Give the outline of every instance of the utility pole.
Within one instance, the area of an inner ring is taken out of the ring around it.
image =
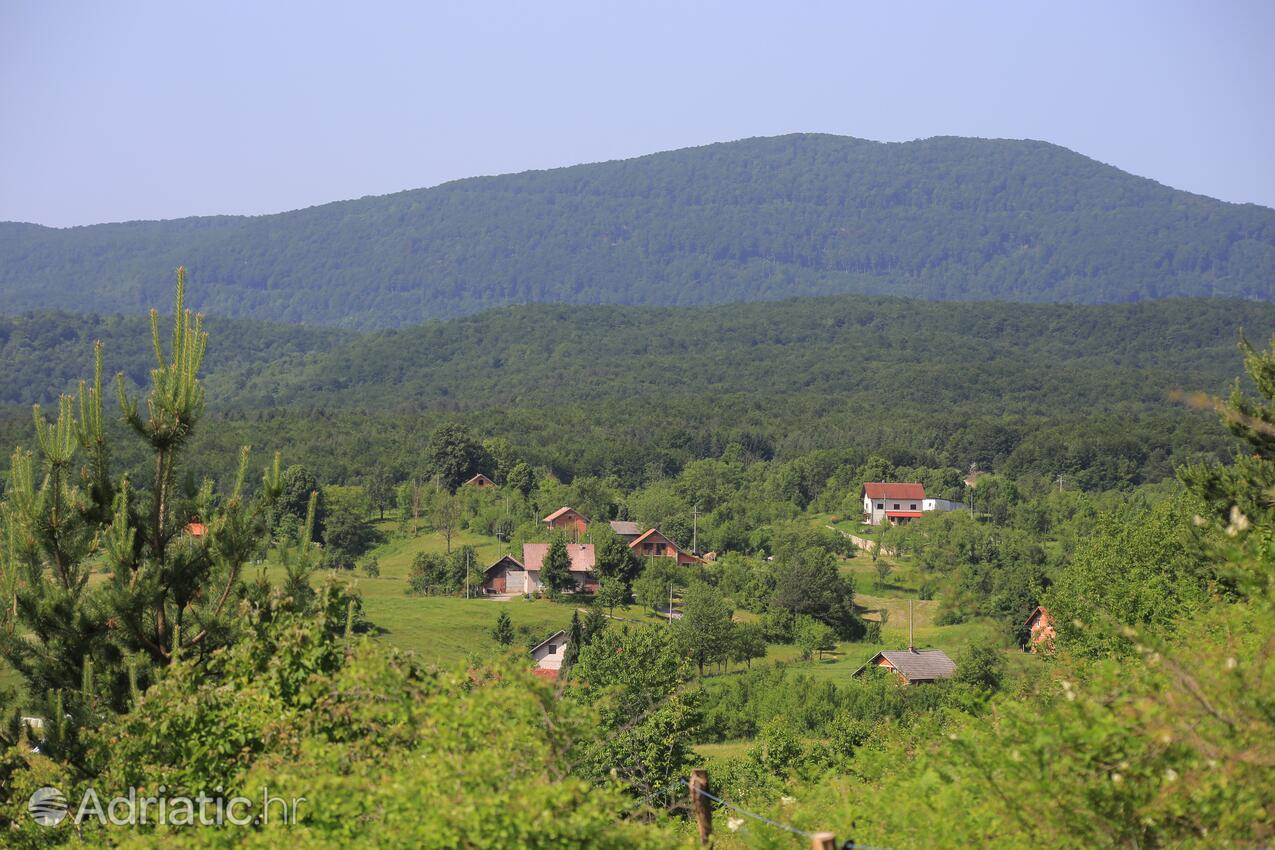
[[[909,652],[915,652],[914,645],[913,614],[913,602],[909,598],[908,605],[909,631],[909,644],[908,648]]]
[[[469,592],[470,566],[472,551],[466,548],[466,565],[465,588],[465,597],[468,601],[470,597]]]
[[[693,508],[693,537],[692,554],[693,554],[698,556],[697,531],[697,517],[698,507],[696,504]]]
[[[673,619],[672,615],[673,611],[673,585],[671,582],[669,586],[668,617],[668,622],[671,626]]]
[[[1063,492],[1064,475],[1061,472],[1058,476],[1057,480],[1059,488],[1059,493]]]

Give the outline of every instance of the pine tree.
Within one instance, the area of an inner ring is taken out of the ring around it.
[[[495,625],[492,631],[492,636],[495,641],[503,647],[508,647],[514,642],[514,630],[511,618],[507,611],[503,610],[499,614]]]
[[[562,667],[564,676],[569,671],[579,657],[580,649],[584,641],[584,635],[578,611],[574,611],[568,632],[568,636],[563,658]]]
[[[571,582],[570,571],[570,560],[565,540],[561,535],[555,535],[549,546],[540,570],[540,580],[542,585],[551,597],[556,597]]]
[[[197,376],[208,344],[201,317],[184,308],[185,269],[178,269],[174,323],[168,354],[163,349],[157,311],[150,311],[152,344],[156,362],[144,408],[128,396],[123,375],[118,376],[118,399],[124,420],[150,453],[150,473],[143,488],[113,473],[103,410],[103,349],[96,345],[93,384],[81,381],[77,396],[60,398],[56,420],[48,423],[38,405],[34,411],[40,470],[30,452],[15,451],[6,502],[0,508],[0,586],[8,596],[0,611],[0,654],[22,678],[29,696],[26,708],[57,720],[46,728],[68,727],[43,752],[73,757],[80,727],[94,722],[104,711],[125,711],[161,668],[182,658],[198,661],[233,638],[236,626],[235,605],[242,567],[263,546],[268,508],[280,489],[278,457],[254,497],[244,492],[249,449],[242,449],[234,486],[218,501],[210,481],[188,495],[178,485],[177,472],[185,449],[204,412],[204,393]],[[98,559],[107,567],[108,580],[93,588],[88,583],[91,562]],[[195,518],[203,528],[197,536],[188,530]]]

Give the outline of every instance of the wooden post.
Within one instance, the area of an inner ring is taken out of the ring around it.
[[[811,837],[811,844],[812,850],[836,850],[836,843],[835,834],[830,832],[814,833]]]
[[[700,790],[706,790],[708,782],[708,777],[706,769],[693,769],[689,784],[692,809],[696,818],[701,846],[708,846],[711,833],[711,810],[708,798],[701,794]]]

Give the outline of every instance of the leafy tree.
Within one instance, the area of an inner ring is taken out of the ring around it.
[[[733,630],[730,646],[730,660],[737,663],[742,662],[746,663],[751,670],[751,661],[756,658],[764,658],[767,653],[767,646],[763,627],[758,623],[737,623]]]
[[[995,691],[999,688],[1004,677],[1005,665],[1005,658],[1002,652],[995,646],[983,643],[977,643],[966,646],[956,659],[956,680],[989,691]]]
[[[516,465],[521,462],[516,450],[510,441],[503,437],[493,437],[482,440],[482,448],[493,480],[498,484],[504,484],[508,483],[509,474]]]
[[[429,497],[428,507],[430,523],[435,530],[445,536],[447,554],[451,554],[453,536],[460,528],[463,518],[463,506],[456,494],[443,486],[436,486]]]
[[[174,665],[130,714],[111,719],[88,743],[88,771],[40,758],[20,765],[7,786],[3,810],[7,845],[34,848],[63,842],[66,832],[37,824],[25,810],[30,793],[50,781],[77,801],[87,788],[167,787],[170,797],[224,790],[260,802],[264,795],[307,798],[297,806],[298,823],[282,824],[277,804],[269,821],[246,828],[168,828],[164,832],[85,826],[72,842],[90,848],[167,846],[179,850],[269,850],[283,846],[318,848],[351,844],[351,824],[357,824],[358,843],[381,847],[455,848],[460,835],[475,846],[544,848],[566,846],[588,850],[654,850],[677,842],[674,834],[614,816],[627,803],[613,787],[562,770],[570,744],[594,739],[597,730],[574,703],[559,699],[515,665],[436,671],[378,641],[349,640],[344,631],[351,599],[347,588],[323,587],[316,613],[249,621],[244,638],[200,664],[192,660]],[[686,727],[667,726],[685,736]]]
[[[426,462],[433,475],[449,493],[454,493],[459,485],[481,471],[487,460],[486,454],[482,446],[463,425],[449,423],[438,426],[431,435],[426,447]]]
[[[677,794],[670,788],[685,775],[694,756],[691,747],[700,718],[697,695],[682,687],[691,674],[682,655],[661,628],[608,628],[582,648],[571,678],[581,686],[568,690],[567,702],[578,701],[595,709],[601,724],[596,737],[579,743],[574,752],[582,773],[598,780],[614,776],[637,796],[668,800]]]
[[[507,483],[526,499],[537,488],[538,482],[534,469],[524,461],[518,461],[511,469],[507,477]]]
[[[1163,633],[1181,618],[1194,615],[1208,605],[1207,574],[1189,542],[1192,508],[1179,499],[1149,508],[1132,508],[1100,521],[1098,533],[1079,552],[1044,598],[1056,625],[1058,644],[1095,657],[1132,651],[1132,645],[1113,624],[1151,626]]]
[[[367,481],[365,490],[368,502],[378,513],[380,520],[384,521],[386,509],[396,504],[396,497],[393,476],[386,468],[378,466]]]
[[[625,539],[618,535],[607,524],[595,523],[589,530],[589,535],[595,547],[597,571],[601,578],[616,577],[625,582],[632,582],[642,569],[641,559],[630,549]]]
[[[729,657],[733,632],[732,611],[718,591],[705,583],[695,582],[683,594],[682,618],[676,622],[676,636],[684,652],[698,666],[699,674],[703,676],[705,664],[712,663]]]
[[[572,582],[570,571],[570,560],[565,540],[561,535],[554,535],[541,565],[540,576],[541,583],[551,597],[555,597],[570,586]]]
[[[514,642],[514,630],[511,617],[507,611],[502,609],[497,618],[496,623],[492,631],[492,637],[497,643],[503,647],[508,647]]]
[[[838,572],[834,555],[817,545],[786,552],[775,568],[776,582],[772,604],[798,615],[808,615],[832,627],[838,635],[845,639],[853,639],[863,633],[862,621],[853,612],[853,599],[854,589],[852,581]]]
[[[332,498],[324,535],[324,561],[331,568],[352,570],[358,557],[366,552],[372,545],[376,536],[373,529],[365,520],[367,505],[360,493],[356,498]]]
[[[318,492],[313,530],[315,542],[322,540],[327,516],[327,504],[323,491],[314,475],[305,466],[294,464],[283,471],[280,494],[274,505],[274,528],[278,528],[283,517],[290,515],[301,521],[305,521],[311,494]]]
[[[808,659],[817,652],[821,660],[823,651],[832,651],[836,649],[836,633],[829,625],[811,617],[801,616],[797,619],[795,631],[795,639],[802,652],[802,657]]]
[[[600,580],[600,585],[596,600],[597,604],[608,609],[608,613],[614,615],[614,607],[626,605],[631,594],[628,586],[622,579],[605,577]]]

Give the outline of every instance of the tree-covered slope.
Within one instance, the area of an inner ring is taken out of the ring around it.
[[[392,327],[472,313],[494,305],[536,302],[690,305],[854,292],[949,300],[984,299],[1097,303],[1180,296],[1275,299],[1275,211],[1252,205],[1233,205],[1170,189],[1045,142],[943,138],[889,144],[823,135],[795,135],[718,144],[620,161],[452,182],[445,185],[260,217],[215,217],[57,229],[0,223],[0,313],[39,309],[118,311],[164,302],[173,266],[189,266],[197,305],[217,314],[364,328]]]

